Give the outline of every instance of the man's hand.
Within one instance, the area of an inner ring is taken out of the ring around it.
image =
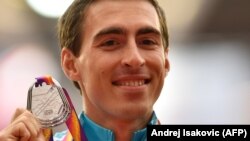
[[[45,141],[45,139],[42,133],[41,126],[39,122],[37,120],[33,115],[32,113],[27,110],[23,109],[17,109],[11,121],[11,124],[1,131],[0,132],[0,141]]]

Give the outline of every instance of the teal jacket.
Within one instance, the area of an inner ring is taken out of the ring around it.
[[[80,122],[82,127],[83,127],[88,140],[89,141],[115,141],[115,137],[114,132],[101,126],[97,124],[89,118],[82,112],[80,115]],[[131,141],[146,141],[147,139],[147,129],[145,128],[134,132],[134,133]],[[63,141],[67,133],[67,131],[63,131],[63,132],[56,133],[54,136],[54,141]],[[159,124],[159,122],[155,114],[155,112],[153,112],[152,115],[152,117],[148,124],[149,125],[154,125]]]

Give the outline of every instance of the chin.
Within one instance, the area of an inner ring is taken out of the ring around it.
[[[133,118],[141,118],[147,116],[147,115],[152,113],[153,112],[153,108],[148,106],[148,105],[143,104],[145,105],[132,104],[134,105],[128,105],[125,107],[124,107],[117,111],[117,113],[120,113],[122,117]]]

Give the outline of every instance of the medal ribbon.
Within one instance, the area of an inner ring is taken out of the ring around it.
[[[44,129],[42,129],[42,131],[46,141],[53,141],[53,134],[52,129],[48,128]]]
[[[75,141],[87,141],[87,138],[85,134],[84,130],[80,124],[80,122],[78,118],[75,110],[71,100],[66,90],[66,89],[63,88],[64,93],[69,103],[71,108],[71,112],[69,117],[66,122],[66,124],[74,140]]]
[[[69,95],[66,90],[67,89],[62,88],[65,95],[70,106],[71,110],[69,117],[66,121],[66,124],[70,132],[70,133],[68,133],[64,139],[64,141],[67,141],[72,140],[72,136],[74,140],[75,141],[87,141],[87,138],[85,134],[84,130],[81,125],[76,112]],[[36,78],[37,80],[38,81],[34,84],[37,86],[39,85],[41,86],[44,81],[47,85],[55,84],[54,83],[51,76],[45,76],[43,77]],[[46,141],[53,141],[53,133],[51,128],[46,128],[48,129],[43,129],[43,132],[45,139],[46,137]],[[70,135],[71,134],[71,137]]]

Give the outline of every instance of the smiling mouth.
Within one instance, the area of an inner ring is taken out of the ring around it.
[[[115,81],[111,83],[116,86],[121,86],[136,87],[141,86],[149,84],[151,80],[149,79],[145,79],[143,80],[128,80],[124,81],[126,80],[122,81]]]

